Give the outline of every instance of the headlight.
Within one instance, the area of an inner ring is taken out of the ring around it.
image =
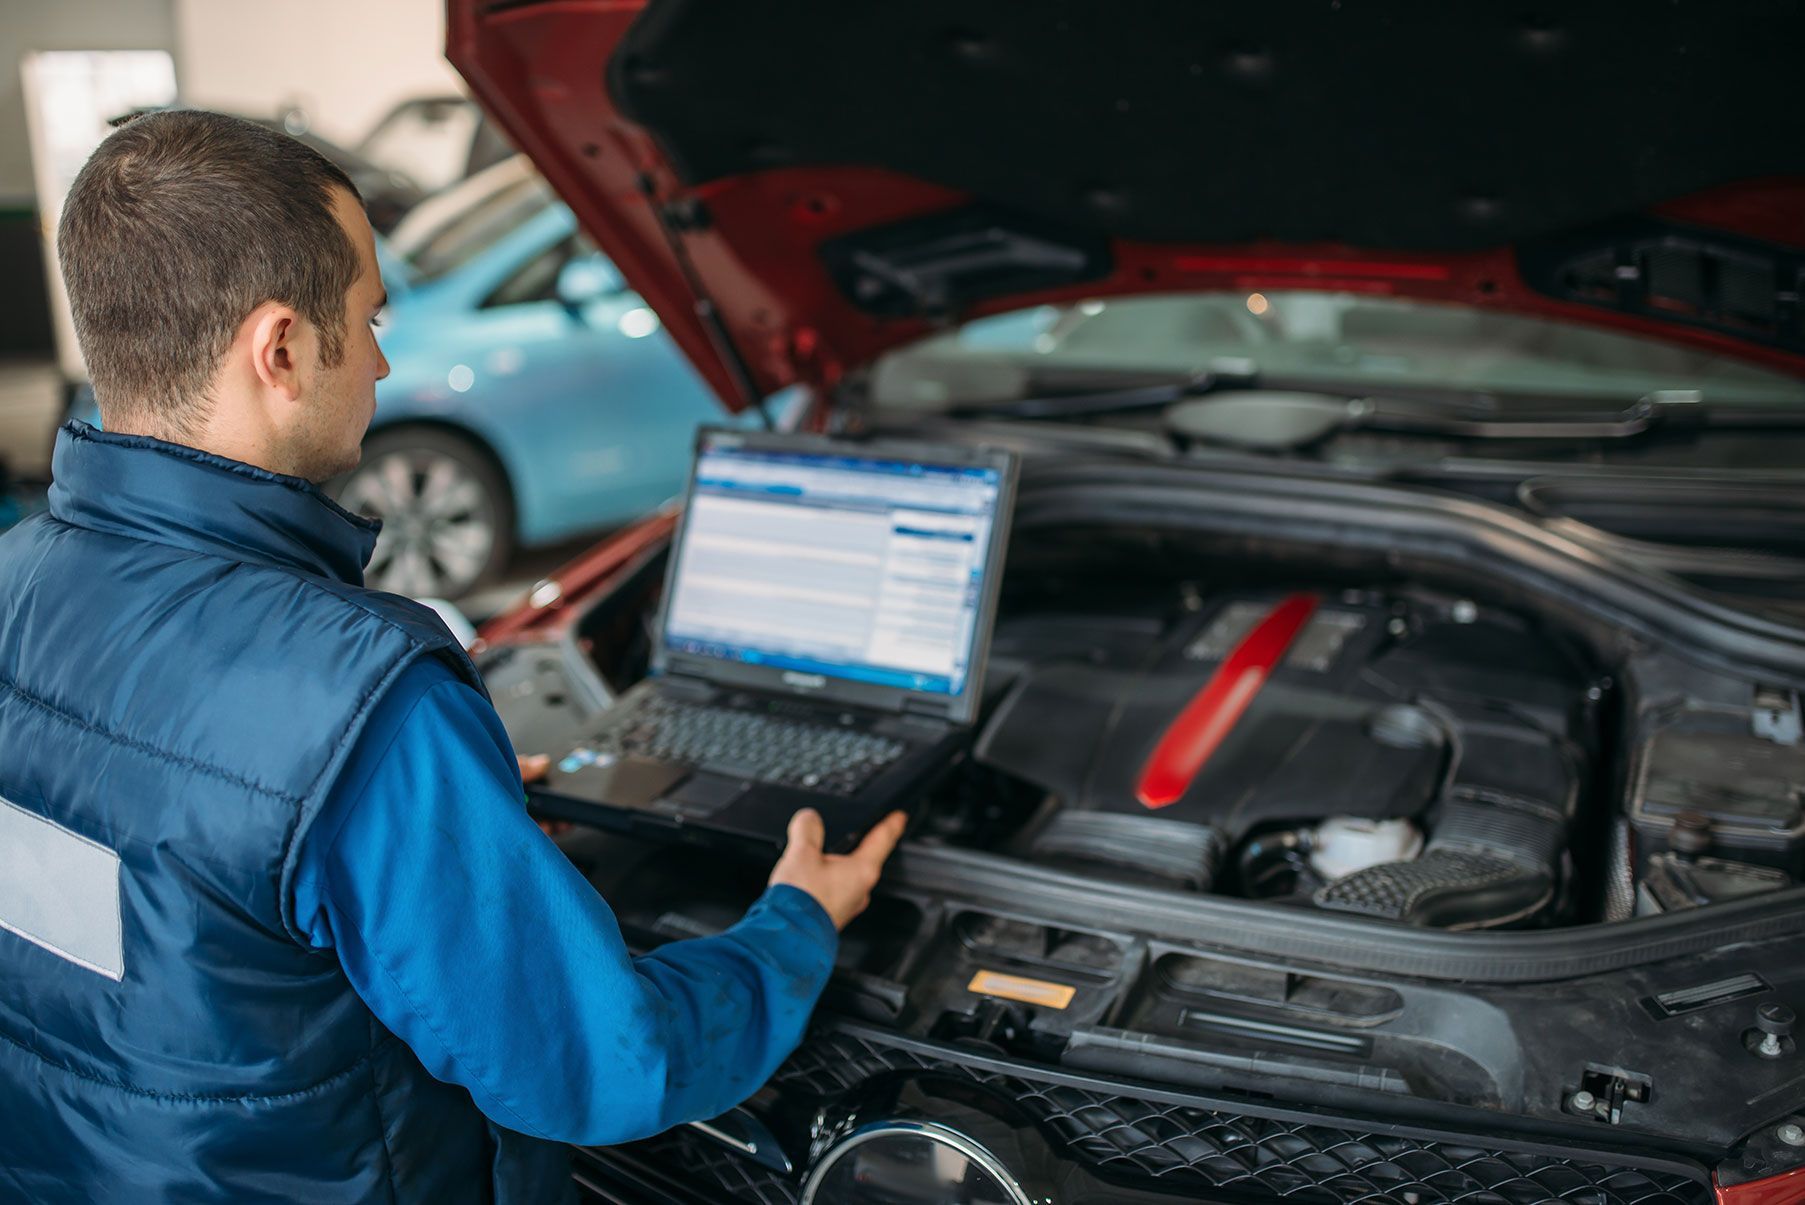
[[[997,1158],[981,1144],[952,1128],[932,1123],[891,1120],[860,1127],[825,1153],[810,1173],[802,1189],[801,1205],[1033,1205],[1029,1196]]]

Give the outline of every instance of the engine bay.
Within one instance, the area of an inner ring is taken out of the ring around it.
[[[1473,928],[1546,922],[1570,912],[1574,885],[1569,853],[1583,809],[1594,793],[1601,689],[1578,659],[1513,617],[1472,603],[1371,590],[1201,593],[1182,590],[1172,614],[1021,615],[998,629],[992,665],[1019,669],[975,744],[973,762],[1043,791],[1050,805],[1005,846],[1019,857],[1078,870],[1427,926]]]
[[[1713,1133],[1726,1141],[1754,1122],[1764,1092],[1796,1072],[1750,1056],[1753,1088],[1678,1073],[1700,1041],[1745,1056],[1763,1041],[1746,1000],[1791,979],[1775,962],[1752,974],[1746,946],[1709,940],[1681,959],[1659,935],[1574,934],[1586,954],[1538,953],[1559,931],[1648,917],[1663,925],[1800,883],[1805,867],[1805,754],[1796,695],[1633,637],[1618,641],[1517,600],[1381,568],[1276,557],[1124,528],[1025,532],[1017,527],[972,739],[919,803],[906,846],[866,914],[844,932],[827,1012],[893,1033],[1072,1068],[1264,1093],[1277,1077],[1305,1083],[1320,1102],[1414,1098],[1560,1119],[1587,1092],[1601,1121],[1697,1127],[1691,1100],[1713,1099]],[[646,672],[666,557],[650,549],[555,640],[498,647],[478,659],[517,749],[566,745]],[[634,948],[722,932],[761,890],[770,862],[672,839],[578,830],[560,843],[612,907]],[[1529,1035],[1571,1034],[1578,1014],[1607,1019],[1622,1048]]]
[[[1797,694],[1684,664],[1667,651],[1640,647],[1627,659],[1526,610],[1405,579],[1199,553],[1175,544],[1151,553],[1137,533],[1015,540],[973,740],[918,808],[912,841],[978,851],[1075,876],[1449,931],[1564,927],[1679,911],[1781,889],[1805,880],[1805,753]],[[513,650],[484,664],[499,707],[520,748],[558,748],[644,673],[664,558],[650,555],[615,592],[585,613],[565,649]]]

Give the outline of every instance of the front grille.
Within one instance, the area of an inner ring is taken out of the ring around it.
[[[636,1157],[693,1188],[702,1200],[740,1205],[794,1205],[801,1185],[683,1126],[658,1136],[630,1146]]]
[[[1299,1125],[1054,1088],[1038,1093],[1043,1119],[1081,1160],[1101,1169],[1127,1170],[1171,1186],[1230,1189],[1296,1202],[1365,1202],[1412,1205],[1460,1202],[1464,1205],[1542,1205],[1546,1202],[1583,1202],[1614,1205],[1691,1205],[1708,1199],[1703,1187],[1676,1176],[1578,1162],[1558,1157],[1388,1136],[1318,1125]]]
[[[795,1054],[772,1081],[787,1095],[828,1102],[881,1075],[919,1072],[977,1083],[1016,1103],[1060,1153],[1102,1177],[1187,1199],[1211,1190],[1239,1200],[1319,1205],[1709,1205],[1713,1196],[1706,1182],[1681,1170],[1627,1167],[1609,1161],[1543,1151],[1506,1150],[1482,1142],[1381,1133],[1364,1127],[1286,1120],[1147,1099],[1142,1096],[1056,1082],[925,1051],[906,1049],[843,1031],[818,1034]],[[665,1153],[638,1146],[670,1170],[683,1169],[703,1198],[789,1205],[798,1186],[750,1164],[685,1132],[678,1146]]]

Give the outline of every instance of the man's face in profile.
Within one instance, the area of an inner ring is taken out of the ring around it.
[[[355,469],[361,457],[361,444],[375,411],[375,383],[388,375],[389,366],[378,345],[372,325],[387,299],[375,253],[373,232],[362,207],[353,194],[342,189],[334,189],[334,214],[357,250],[361,271],[346,293],[342,358],[333,366],[322,362],[318,337],[310,341],[313,352],[311,371],[304,377],[301,427],[295,433],[295,461],[301,467],[299,475],[318,483]]]

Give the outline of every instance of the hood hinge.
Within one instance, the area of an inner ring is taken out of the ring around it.
[[[650,172],[641,172],[638,180],[640,189],[657,221],[678,268],[694,298],[694,313],[734,381],[744,403],[759,414],[767,431],[774,428],[773,419],[758,390],[750,367],[735,342],[712,297],[702,284],[688,253],[684,239],[690,233],[706,230],[711,223],[709,212],[699,199],[687,197],[667,201],[659,197],[656,181]]]

